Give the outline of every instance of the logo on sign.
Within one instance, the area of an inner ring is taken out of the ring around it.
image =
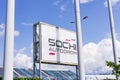
[[[49,55],[55,55],[56,52],[60,53],[69,54],[73,55],[77,53],[76,51],[77,47],[76,49],[76,45],[77,44],[73,43],[70,42],[74,40],[70,39],[67,39],[64,41],[54,39],[50,38],[48,39],[49,45],[49,51],[50,51]],[[51,52],[52,52],[52,53],[51,54]]]

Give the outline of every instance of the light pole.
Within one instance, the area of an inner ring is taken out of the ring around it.
[[[116,38],[114,26],[114,22],[112,10],[111,0],[107,0],[108,5],[109,17],[110,21],[111,35],[112,39],[113,51],[114,61],[116,65],[118,63],[116,49]],[[118,80],[118,77],[116,75],[116,80]]]
[[[76,31],[77,45],[78,59],[78,75],[79,73],[78,79],[81,80],[85,80],[85,76],[84,65],[83,59],[81,58],[83,58],[82,54],[83,56],[82,51],[82,36],[81,23],[80,14],[80,10],[79,5],[80,7],[80,1],[78,0],[74,0],[75,11],[76,25]]]
[[[77,79],[79,80],[78,77],[79,73],[78,72],[78,66],[76,66],[76,71]],[[81,20],[81,22],[86,19],[88,18],[88,16],[84,16]],[[76,23],[73,21],[71,22],[70,23],[74,24],[72,23]]]
[[[3,80],[13,80],[13,60],[14,46],[14,10],[15,0],[7,0],[7,7],[6,18],[6,22],[5,35],[4,50],[4,56],[3,65],[4,71],[3,74],[4,72],[3,76]]]
[[[81,22],[86,19],[88,18],[88,16],[84,16],[81,20]],[[78,73],[79,75],[78,70],[78,66],[76,66],[76,75],[79,76]],[[71,21],[73,22],[69,22],[73,24],[74,22],[75,24],[75,21]]]
[[[79,71],[78,73],[79,69],[78,71],[78,66],[76,66],[76,71],[77,79],[79,80],[79,76],[78,78],[79,75]],[[86,19],[88,18],[88,16],[84,16],[81,20],[81,22]],[[72,23],[76,23],[73,21],[71,22],[70,23],[74,24]]]

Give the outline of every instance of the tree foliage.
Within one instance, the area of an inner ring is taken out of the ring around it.
[[[106,61],[106,65],[111,68],[113,69],[112,72],[113,75],[116,75],[116,77],[120,77],[120,64],[117,64],[111,61]],[[119,60],[119,62],[120,62],[120,61]]]

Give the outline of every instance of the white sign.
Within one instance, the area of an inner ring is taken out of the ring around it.
[[[41,23],[40,29],[41,31],[40,30],[41,35],[38,35],[42,38],[41,41],[41,45],[42,59],[41,61],[43,62],[52,63],[67,64],[72,65],[76,65],[78,64],[77,59],[77,47],[76,40],[76,36],[75,32],[69,31],[62,28],[57,27],[49,24]]]

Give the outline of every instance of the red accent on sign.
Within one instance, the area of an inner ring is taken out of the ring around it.
[[[66,41],[70,41],[70,39],[66,39]]]
[[[55,55],[55,53],[51,52],[50,51],[49,55]]]

